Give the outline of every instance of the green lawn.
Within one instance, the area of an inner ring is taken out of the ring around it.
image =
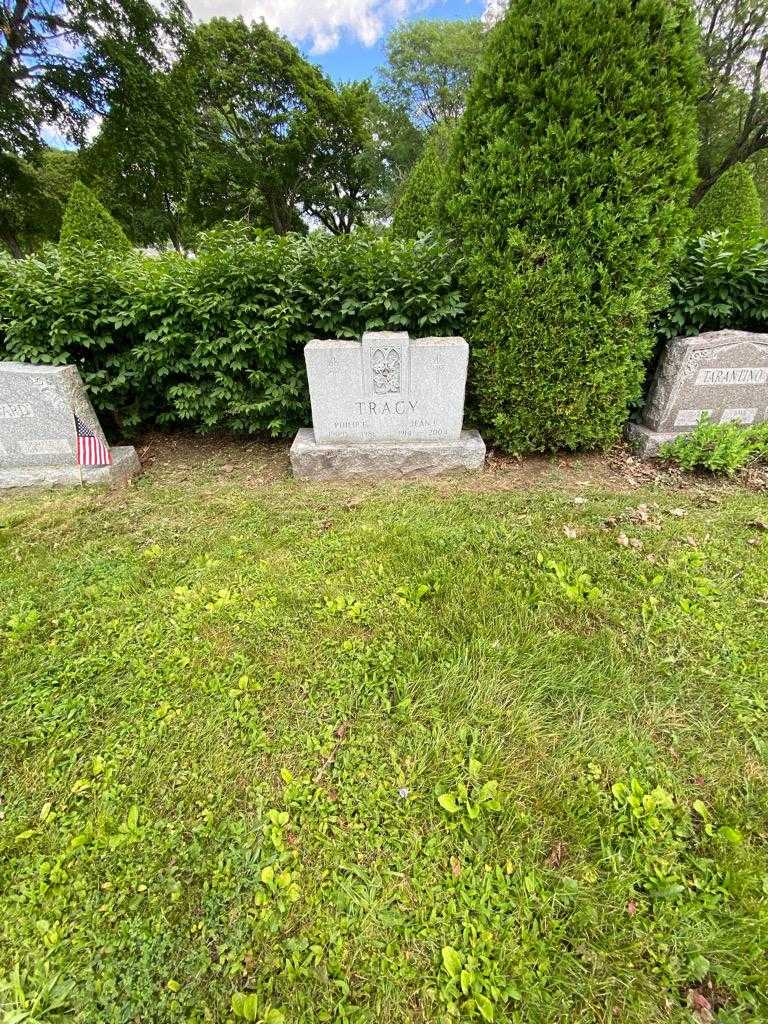
[[[295,1022],[515,1021],[520,1023],[768,1021],[768,535],[750,522],[768,517],[768,500],[745,491],[475,492],[458,487],[306,488],[282,479],[256,487],[190,475],[164,486],[158,472],[124,493],[74,492],[0,500],[0,977],[0,1022],[203,1022],[242,1019]]]

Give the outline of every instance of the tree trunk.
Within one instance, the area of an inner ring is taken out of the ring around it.
[[[167,192],[163,193],[165,207],[168,220],[168,229],[170,238],[175,250],[180,254],[183,254],[184,250],[182,246],[176,221],[172,211],[169,197]]]
[[[19,243],[17,238],[13,232],[9,231],[5,231],[0,234],[0,240],[6,247],[14,259],[19,259],[23,258],[24,254]]]

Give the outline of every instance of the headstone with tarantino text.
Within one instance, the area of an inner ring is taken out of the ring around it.
[[[639,421],[630,424],[627,431],[629,440],[643,456],[656,456],[661,445],[695,428],[704,415],[713,423],[738,422],[746,426],[768,420],[768,335],[734,330],[722,330],[691,337],[679,337],[668,343],[655,374],[645,408]]]

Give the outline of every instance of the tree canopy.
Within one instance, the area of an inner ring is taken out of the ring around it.
[[[51,126],[77,143],[83,141],[88,124],[95,115],[102,113],[119,97],[121,89],[129,79],[166,65],[185,29],[188,13],[182,0],[165,0],[159,5],[145,0],[0,0],[0,151],[27,155],[39,147],[42,125]]]
[[[699,158],[700,182],[693,197],[697,203],[727,170],[768,148],[768,0],[695,0],[701,35],[701,45],[706,67],[705,85],[699,100],[700,143]]]
[[[59,236],[63,212],[79,170],[79,156],[74,152],[44,148],[26,160],[8,153],[0,154],[0,242],[15,256],[19,257],[45,242],[55,241]]]
[[[421,128],[428,128],[446,119],[455,119],[462,114],[472,77],[478,66],[485,42],[485,30],[480,20],[420,20],[398,26],[389,36],[387,42],[388,65],[381,69],[384,94],[390,102],[407,110],[414,124]]]

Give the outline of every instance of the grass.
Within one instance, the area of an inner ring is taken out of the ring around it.
[[[123,494],[80,492],[3,500],[0,510],[0,1022],[16,1022],[411,1022],[457,1020],[512,1022],[752,1022],[768,1020],[768,660],[765,621],[768,599],[768,548],[751,522],[766,516],[767,500],[740,492],[589,494],[584,504],[565,493],[466,493],[427,487],[354,489],[303,488],[284,481],[247,491],[234,480],[215,485],[194,475],[173,486],[148,478]]]

